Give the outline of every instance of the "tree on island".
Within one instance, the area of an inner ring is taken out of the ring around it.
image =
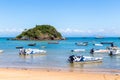
[[[58,32],[54,27],[55,26],[47,25],[36,25],[34,28],[30,29],[25,29],[21,34],[16,37],[17,40],[59,40],[63,39],[61,33]]]

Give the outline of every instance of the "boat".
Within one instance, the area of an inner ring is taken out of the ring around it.
[[[92,44],[95,46],[103,46],[103,44]]]
[[[93,51],[95,52],[93,53],[109,53],[111,51],[107,49],[98,49]]]
[[[101,44],[113,44],[113,42],[101,42]]]
[[[37,44],[35,43],[30,43],[32,44],[28,44],[28,46],[35,46]]]
[[[57,41],[49,41],[48,44],[59,44],[59,42]]]
[[[22,49],[24,47],[20,46],[16,46],[16,49]]]
[[[85,49],[74,49],[72,50],[70,51],[72,52],[85,52]]]
[[[79,42],[75,43],[77,46],[87,46],[88,44],[88,42]]]
[[[98,63],[102,62],[102,57],[97,57],[85,56],[78,56],[73,55],[69,56],[68,62],[69,61],[71,63]]]
[[[103,39],[105,37],[101,36],[96,36],[95,39]]]
[[[90,51],[91,54],[96,53],[109,53],[111,51],[108,49],[96,49],[92,48]]]
[[[19,54],[22,55],[23,54],[24,55],[37,54],[45,54],[47,52],[45,50],[35,49],[27,48],[29,49],[21,49],[19,50]]]
[[[42,47],[41,45],[41,48],[45,48],[47,47],[43,45]]]
[[[115,55],[120,55],[120,49],[116,49],[118,50],[111,50],[109,53],[110,56]]]
[[[0,53],[3,53],[3,50],[0,50]]]

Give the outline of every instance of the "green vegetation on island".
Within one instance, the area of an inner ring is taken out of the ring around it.
[[[63,39],[61,33],[58,32],[53,26],[49,25],[35,25],[37,26],[31,29],[26,30],[28,29],[26,29],[19,35],[15,38],[18,40],[59,40]]]

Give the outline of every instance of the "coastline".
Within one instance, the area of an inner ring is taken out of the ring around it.
[[[120,73],[119,74],[115,73],[111,73],[113,72],[115,72],[115,70],[111,70],[112,72],[110,73],[96,72],[93,71],[95,70],[91,71],[93,70],[89,71],[90,70],[82,71],[69,71],[58,69],[35,69],[19,68],[0,68],[0,79],[3,80],[29,80],[27,79],[32,80],[65,80],[63,79],[68,80],[120,80]],[[120,72],[120,70],[118,71]]]

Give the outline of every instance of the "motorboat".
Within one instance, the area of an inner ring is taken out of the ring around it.
[[[77,46],[87,46],[88,44],[88,42],[79,42],[75,43]]]
[[[85,56],[78,56],[73,55],[69,56],[68,62],[69,61],[71,63],[98,63],[102,62],[102,57],[97,57]]]
[[[72,52],[85,52],[85,49],[74,49],[72,50],[70,51]]]
[[[47,52],[45,50],[35,49],[27,48],[29,49],[21,49],[19,50],[19,54],[22,55],[23,53],[23,55],[36,54],[45,54]]]
[[[22,49],[24,47],[22,46],[16,46],[16,49]]]
[[[120,55],[120,49],[116,49],[118,50],[110,50],[109,54],[110,56],[115,55]]]
[[[32,44],[28,44],[28,46],[35,46],[37,44],[35,43],[30,43]]]
[[[48,44],[59,44],[59,42],[57,41],[49,41]]]
[[[95,52],[93,53],[109,53],[111,51],[107,49],[97,49],[93,51]]]
[[[103,44],[92,44],[95,46],[103,46]]]
[[[113,42],[101,42],[101,44],[113,44]]]
[[[0,53],[3,53],[3,50],[0,50]]]
[[[91,54],[96,53],[109,53],[111,51],[108,49],[96,49],[92,48],[90,51]]]

